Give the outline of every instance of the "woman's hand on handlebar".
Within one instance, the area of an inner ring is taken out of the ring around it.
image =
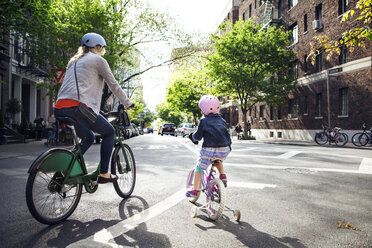
[[[132,104],[124,109],[128,110],[136,107],[134,103],[133,102]]]

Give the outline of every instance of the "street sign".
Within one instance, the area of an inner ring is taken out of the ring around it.
[[[57,83],[61,83],[63,80],[63,78],[65,74],[65,70],[61,69],[54,68],[50,70],[53,72],[54,78],[56,82]]]
[[[342,67],[338,67],[338,68],[331,69],[327,72],[330,74],[332,74],[342,72]]]

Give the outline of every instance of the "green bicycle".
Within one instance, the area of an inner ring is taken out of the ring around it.
[[[100,163],[95,171],[88,173],[77,135],[74,126],[76,121],[70,117],[57,118],[71,128],[74,136],[75,145],[71,150],[60,148],[54,148],[47,151],[40,155],[33,163],[28,171],[29,174],[26,186],[26,199],[28,208],[33,217],[38,221],[44,224],[51,225],[57,224],[67,219],[75,210],[80,200],[83,188],[89,193],[95,193],[98,187],[97,180],[99,173]],[[118,176],[118,180],[113,183],[115,189],[119,196],[123,198],[128,198],[134,190],[136,178],[136,169],[135,162],[132,150],[128,145],[123,143],[122,128],[118,122],[119,118],[117,116],[108,118],[115,128],[116,135],[115,139],[114,148],[111,159],[111,173]]]

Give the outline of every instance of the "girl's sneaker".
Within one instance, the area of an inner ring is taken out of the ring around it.
[[[225,187],[227,187],[227,179],[226,174],[220,174],[220,178],[222,182],[223,182]]]
[[[191,197],[196,198],[198,195],[199,191],[197,190],[189,190],[191,191],[187,191],[186,195],[187,197]]]

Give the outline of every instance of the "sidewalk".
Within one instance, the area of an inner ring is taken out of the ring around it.
[[[22,156],[31,155],[38,155],[49,149],[44,143],[47,141],[45,139],[41,141],[34,141],[26,143],[12,143],[10,144],[0,145],[0,160],[3,159]]]
[[[348,142],[345,146],[341,147],[336,146],[334,143],[322,145],[318,145],[315,141],[311,141],[291,140],[276,140],[272,139],[260,140],[238,140],[236,136],[235,136],[231,138],[233,142],[252,143],[261,143],[272,144],[289,145],[306,146],[325,147],[345,148],[362,149],[367,149],[372,150],[372,146],[359,147],[355,146],[352,142]]]

